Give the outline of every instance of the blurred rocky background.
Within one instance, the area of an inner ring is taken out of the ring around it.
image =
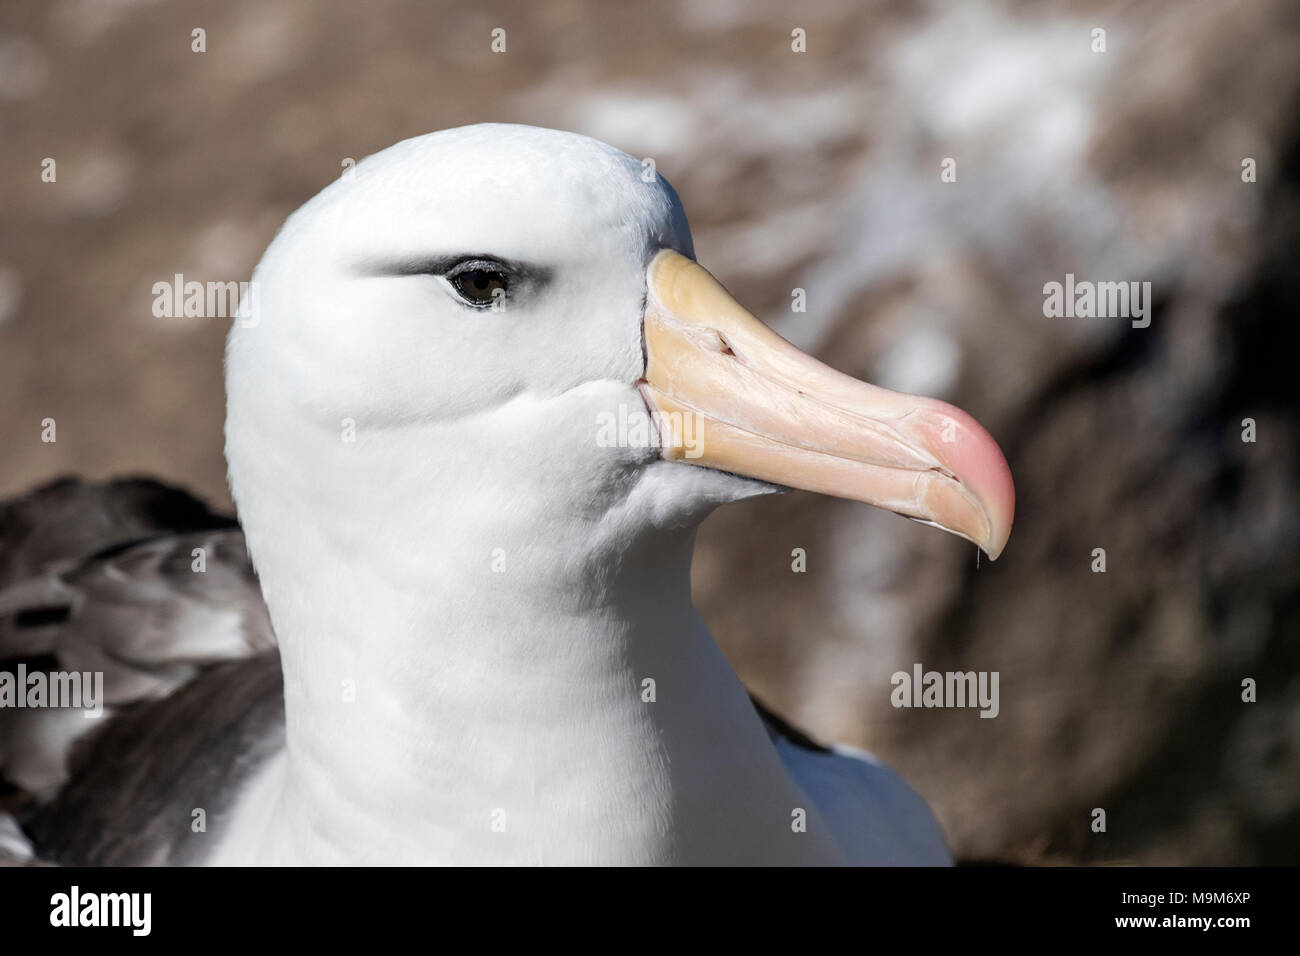
[[[1012,862],[1300,863],[1300,422],[1296,343],[1300,190],[1300,8],[1291,0],[1055,4],[727,0],[637,6],[578,2],[149,2],[145,0],[9,0],[0,18],[0,497],[57,475],[156,474],[229,508],[222,454],[224,320],[154,318],[152,284],[172,278],[244,281],[281,220],[355,160],[410,135],[481,120],[521,122],[583,131],[657,163],[691,213],[699,259],[790,340],[861,379],[953,400],[987,425],[1006,451],[1019,489],[1016,527],[1004,557],[991,565],[964,542],[866,507],[796,493],[723,509],[702,529],[696,562],[697,602],[743,679],[775,709],[821,738],[869,747],[899,769],[933,804],[960,859]],[[1042,285],[1070,274],[1093,281],[1151,281],[1156,308],[1145,330],[1122,319],[1044,318]],[[918,661],[931,670],[998,670],[1001,711],[893,709],[890,676]],[[57,443],[40,441],[43,418],[57,420]],[[792,572],[792,549],[806,549],[807,573]],[[1094,807],[1107,810],[1106,833],[1091,831]],[[1258,702],[1242,702],[1243,679],[1257,681]],[[495,27],[506,30],[506,52],[489,49]],[[791,311],[793,289],[805,289],[807,312]],[[57,181],[41,181],[43,159],[56,160]],[[956,182],[941,181],[944,159],[955,159]],[[206,53],[192,51],[194,28],[205,30]],[[806,30],[806,53],[792,50],[794,29]],[[1106,573],[1092,571],[1096,548],[1106,549]]]

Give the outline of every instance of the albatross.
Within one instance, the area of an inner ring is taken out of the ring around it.
[[[765,327],[696,262],[684,209],[669,183],[620,150],[574,133],[496,123],[451,129],[403,141],[365,160],[290,216],[255,268],[255,307],[232,325],[226,356],[226,454],[239,525],[181,491],[149,480],[60,481],[5,505],[0,520],[0,659],[38,669],[103,673],[104,715],[91,719],[68,709],[0,710],[1,841],[11,854],[70,864],[949,864],[949,852],[929,807],[900,777],[865,752],[817,745],[753,702],[691,604],[689,572],[696,526],[716,506],[793,487],[863,502],[960,534],[995,559],[1009,537],[1015,492],[997,443],[969,414],[938,400],[895,393],[835,372]]]

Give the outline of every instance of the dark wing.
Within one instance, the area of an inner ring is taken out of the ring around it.
[[[817,742],[802,731],[790,724],[772,711],[751,693],[750,700],[774,743],[784,741],[794,746],[812,753],[831,754],[831,749]]]
[[[21,824],[41,860],[78,865],[182,865],[200,863],[212,848],[208,832],[224,832],[220,824],[232,807],[245,781],[270,757],[282,749],[284,740],[282,681],[278,654],[273,652],[205,667],[197,676],[166,697],[127,707],[103,728],[77,742],[71,756],[71,777],[54,799],[25,814]]]
[[[177,861],[189,833],[192,808],[220,808],[226,791],[240,777],[231,761],[246,763],[282,739],[282,700],[276,643],[239,527],[182,491],[140,478],[95,485],[65,478],[0,507],[0,677],[15,686],[20,675],[82,675],[84,703],[103,705],[103,715],[89,718],[84,708],[0,708],[0,808],[18,817],[42,857],[74,863]],[[167,830],[163,795],[188,803],[184,825]],[[151,826],[160,827],[172,840],[146,839]]]

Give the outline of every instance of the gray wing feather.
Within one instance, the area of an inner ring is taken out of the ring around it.
[[[90,720],[79,710],[0,708],[0,810],[14,810],[63,862],[90,862],[81,853],[95,847],[102,863],[106,853],[121,862],[125,842],[105,851],[106,819],[94,807],[115,806],[118,797],[147,806],[148,775],[167,780],[165,728],[197,753],[234,761],[236,744],[255,756],[259,750],[245,738],[259,734],[274,742],[282,716],[279,664],[274,636],[242,533],[233,519],[217,514],[183,491],[141,478],[95,484],[65,478],[0,506],[0,671],[102,673],[104,716]],[[249,725],[222,705],[235,699],[259,719]],[[261,698],[245,699],[249,688]]]

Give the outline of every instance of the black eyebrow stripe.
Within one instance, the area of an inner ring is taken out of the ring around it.
[[[549,270],[540,266],[509,260],[497,255],[485,253],[460,253],[443,255],[370,260],[358,264],[357,271],[364,277],[428,275],[445,275],[461,264],[481,264],[485,266],[498,266],[510,275],[523,278],[543,280],[549,277]]]

